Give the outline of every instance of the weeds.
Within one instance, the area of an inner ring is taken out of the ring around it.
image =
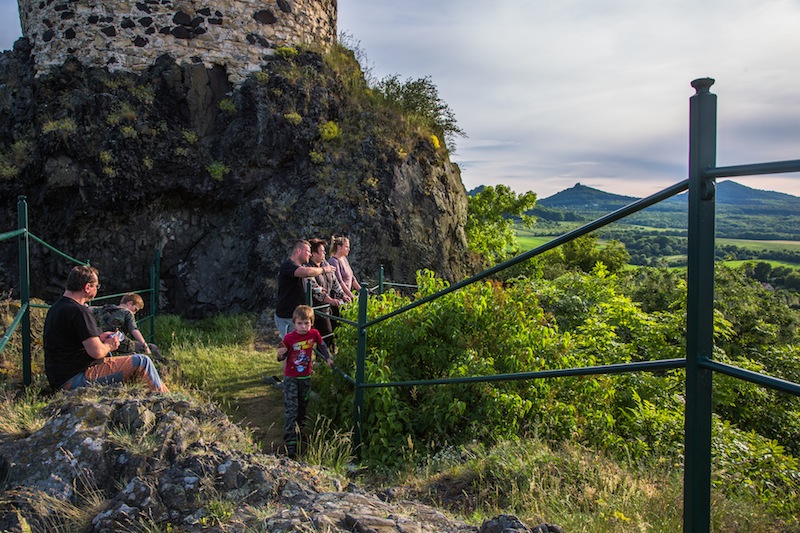
[[[346,432],[331,427],[330,419],[317,415],[313,429],[306,444],[306,448],[303,452],[303,458],[310,463],[325,466],[341,476],[345,476],[349,465],[353,463],[355,457],[352,451],[352,432]]]
[[[40,398],[40,390],[33,386],[25,388],[21,395],[16,395],[7,390],[0,393],[0,433],[17,438],[25,437],[43,428],[48,419],[42,412],[48,403]]]

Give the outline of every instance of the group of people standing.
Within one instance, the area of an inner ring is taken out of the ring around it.
[[[310,393],[310,381],[313,365],[313,355],[315,347],[329,365],[333,365],[332,355],[335,351],[333,332],[337,322],[324,315],[339,316],[340,307],[353,301],[355,294],[361,287],[353,273],[347,258],[350,250],[349,238],[335,236],[332,240],[331,258],[326,261],[326,247],[328,243],[323,239],[299,240],[294,243],[289,256],[280,266],[278,278],[278,295],[275,312],[275,324],[283,344],[278,350],[278,360],[283,361],[284,437],[286,452],[289,457],[295,457],[306,414],[306,408]],[[310,283],[314,308],[305,305],[307,279]]]

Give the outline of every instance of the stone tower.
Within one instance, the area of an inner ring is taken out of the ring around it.
[[[337,0],[18,0],[23,35],[33,44],[36,73],[40,75],[63,63],[68,56],[73,56],[86,65],[133,72],[141,71],[154,63],[160,55],[169,54],[179,63],[201,63],[207,66],[220,65],[226,68],[231,82],[239,83],[251,72],[259,70],[264,62],[278,47],[312,43],[328,49],[335,41],[337,28]]]

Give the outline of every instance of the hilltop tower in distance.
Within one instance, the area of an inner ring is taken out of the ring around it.
[[[313,43],[325,49],[335,43],[337,27],[337,0],[28,0],[18,0],[23,35],[32,43],[37,77],[62,64],[71,55],[85,65],[132,72],[138,72],[152,65],[158,57],[168,53],[178,63],[203,64],[209,68],[216,65],[225,66],[230,81],[236,84],[261,67],[277,47]]]

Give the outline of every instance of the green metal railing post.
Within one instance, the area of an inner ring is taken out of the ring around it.
[[[158,312],[159,306],[160,271],[161,248],[157,247],[155,250],[153,261],[151,264],[150,273],[151,287],[150,285],[151,307],[151,311],[149,316],[150,330],[150,342],[155,342],[155,318]]]
[[[715,180],[705,174],[706,170],[714,168],[716,164],[716,128],[717,96],[709,92],[714,79],[702,78],[691,82],[697,93],[690,98],[688,239],[686,366],[684,511],[684,531],[689,533],[710,532],[712,389],[712,371],[702,366],[703,362],[711,359],[713,347],[715,196]]]
[[[31,368],[31,343],[30,320],[30,275],[29,252],[28,215],[26,196],[18,196],[18,229],[25,230],[18,237],[20,288],[20,305],[24,312],[20,324],[21,329],[23,385],[28,386],[32,383]]]
[[[367,316],[368,290],[363,286],[359,292],[359,298],[357,353],[355,384],[354,413],[353,444],[356,455],[360,457],[362,438],[361,430],[362,426],[362,415],[364,411],[364,390],[363,386],[365,378],[365,366],[367,346],[367,326],[366,328]]]
[[[384,291],[384,266],[380,264],[378,283],[378,295],[382,295]]]

